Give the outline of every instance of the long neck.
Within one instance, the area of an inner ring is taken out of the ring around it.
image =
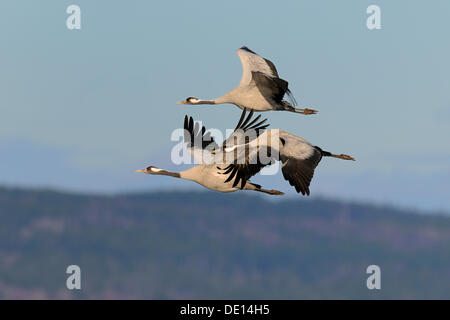
[[[160,169],[162,170],[155,172],[153,172],[153,174],[158,175],[164,175],[173,177],[178,178],[182,177],[181,176],[180,173],[176,172],[166,171],[168,170],[164,170]]]
[[[202,165],[197,165],[195,166],[190,168],[186,170],[180,172],[180,176],[182,179],[189,180],[197,182],[200,182],[204,174],[203,170],[206,168]]]
[[[195,102],[191,104],[200,105],[207,104],[209,105],[216,104],[216,100],[202,100],[200,99]]]
[[[199,100],[194,103],[196,104],[220,104],[233,103],[232,98],[231,100],[230,92],[229,92],[224,95],[220,97],[213,100],[205,100],[199,99]]]
[[[195,104],[216,104],[216,100],[200,100]]]
[[[220,104],[233,103],[233,101],[230,94],[233,90],[214,100],[214,104]]]

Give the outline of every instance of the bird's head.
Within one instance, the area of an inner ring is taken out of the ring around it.
[[[176,103],[179,104],[186,104],[188,105],[197,104],[201,101],[200,100],[194,97],[189,97],[184,100]]]
[[[161,171],[163,170],[153,166],[150,166],[144,169],[135,170],[137,171],[135,172],[140,172],[148,174],[157,174]]]

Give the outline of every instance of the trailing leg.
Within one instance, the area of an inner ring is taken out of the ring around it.
[[[260,185],[248,182],[247,182],[245,186],[244,187],[245,190],[249,190],[261,192],[268,194],[275,195],[283,195],[284,193],[280,191],[276,190],[271,190],[263,189]]]

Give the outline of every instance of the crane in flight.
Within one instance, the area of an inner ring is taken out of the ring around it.
[[[181,172],[172,172],[152,166],[136,171],[156,175],[165,175],[193,181],[209,189],[224,192],[233,192],[239,190],[252,190],[274,195],[282,195],[281,191],[264,189],[260,185],[250,182],[250,178],[260,172],[264,167],[281,160],[283,176],[297,192],[306,195],[310,194],[309,186],[317,166],[323,157],[331,157],[346,160],[356,160],[347,154],[334,154],[311,144],[307,140],[282,130],[276,129],[265,130],[269,125],[265,123],[267,119],[260,121],[261,115],[253,119],[253,109],[246,118],[246,110],[243,110],[241,117],[233,133],[219,146],[204,127],[200,128],[198,122],[194,122],[193,118],[185,116],[184,125],[185,132],[184,141],[189,152],[200,164]]]
[[[199,164],[186,170],[179,172],[173,172],[155,167],[156,166],[149,166],[144,169],[137,170],[135,171],[153,175],[164,175],[187,180],[193,181],[209,189],[226,193],[242,190],[249,190],[261,192],[273,195],[282,195],[283,192],[276,190],[268,190],[263,188],[259,185],[246,180],[245,186],[239,186],[231,179],[221,173],[217,166],[218,163],[225,164],[222,160],[222,153],[213,151],[221,149],[207,131],[204,126],[200,129],[199,122],[194,123],[193,118],[185,116],[184,125],[184,142],[188,150],[193,157]],[[240,121],[232,135],[232,138],[236,137],[240,142],[244,134],[249,130],[256,130],[258,131],[268,126],[263,124],[267,119],[258,122],[260,115],[250,123],[253,112],[244,121]],[[244,111],[242,116],[246,116]],[[227,139],[224,144],[229,140]]]
[[[280,78],[274,64],[270,61],[260,56],[245,46],[236,51],[242,63],[242,77],[239,85],[224,95],[213,100],[204,100],[193,97],[190,97],[176,104],[195,105],[202,105],[207,104],[211,105],[231,103],[244,110],[247,109],[258,111],[266,111],[273,110],[294,112],[308,115],[317,113],[316,110],[305,108],[296,108],[297,102],[288,87],[288,82]],[[290,102],[283,99],[286,94]]]

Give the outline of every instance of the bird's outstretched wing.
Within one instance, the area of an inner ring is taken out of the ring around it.
[[[252,109],[246,118],[246,110],[243,110],[242,114],[236,126],[234,131],[224,142],[221,147],[222,161],[221,165],[217,167],[220,173],[229,175],[225,182],[233,181],[233,187],[237,186],[240,182],[240,187],[243,188],[247,180],[252,176],[259,172],[263,167],[267,165],[264,161],[260,161],[259,156],[260,147],[256,141],[269,125],[266,123],[267,119],[260,120],[261,114],[252,119],[254,112]]]
[[[222,150],[236,146],[242,145],[251,141],[259,136],[269,125],[267,122],[267,118],[260,120],[262,115],[259,115],[253,119],[252,119],[254,112],[252,109],[246,118],[247,111],[244,109],[238,122],[232,134],[223,142],[222,146]]]
[[[184,142],[188,150],[197,163],[212,162],[212,156],[211,152],[219,148],[209,131],[208,133],[203,125],[200,130],[199,122],[194,122],[193,118],[186,115],[184,119]]]
[[[281,103],[286,93],[289,99],[292,106],[298,105],[291,92],[288,88],[288,82],[280,78],[271,77],[261,72],[255,71],[252,74],[252,84],[256,86],[262,95],[268,100],[272,100],[278,103]]]
[[[278,78],[278,73],[275,66],[272,62],[268,60],[263,58],[248,48],[244,46],[237,50],[237,53],[241,61],[242,65],[242,76],[240,84],[243,85],[247,85],[251,83],[252,77],[252,72],[261,72],[269,76],[273,77]]]
[[[288,82],[280,78],[274,64],[270,60],[263,58],[251,50],[244,46],[237,51],[242,64],[242,76],[240,85],[250,85],[253,81],[264,96],[274,100],[276,102],[281,103],[284,96],[286,94],[292,106],[296,106],[297,103],[292,93],[288,88]]]
[[[290,134],[287,134],[280,137],[283,147],[280,151],[280,159],[282,163],[282,172],[284,179],[288,181],[290,185],[294,187],[298,193],[309,195],[310,191],[309,186],[314,174],[315,169],[322,158],[322,154],[320,150],[317,149],[304,139]]]
[[[284,178],[295,188],[297,192],[306,195],[310,194],[309,186],[314,174],[314,171],[322,157],[322,152],[304,139],[287,133],[281,133],[278,137],[280,145],[274,147],[273,143],[267,144],[263,141],[258,140],[258,144],[252,143],[247,144],[236,158],[242,162],[236,163],[232,163],[223,168],[222,174],[230,174],[226,182],[234,180],[233,187],[239,184],[242,189],[248,180],[254,175],[258,173],[261,169],[275,161],[280,160],[282,163],[282,173]],[[265,155],[263,162],[260,158],[262,148]],[[269,157],[272,162],[266,161]]]
[[[238,186],[242,189],[250,178],[255,175],[259,172],[266,166],[272,163],[272,160],[267,161],[263,161],[259,158],[259,154],[260,150],[259,147],[250,148],[248,144],[243,148],[245,151],[240,150],[240,153],[245,155],[241,156],[238,155],[234,158],[238,159],[235,162],[225,166],[224,168],[218,167],[220,173],[229,175],[225,182],[233,181],[233,187]],[[266,147],[265,152],[270,160],[271,157],[271,149],[268,147]],[[244,159],[245,163],[241,163],[240,159]]]

